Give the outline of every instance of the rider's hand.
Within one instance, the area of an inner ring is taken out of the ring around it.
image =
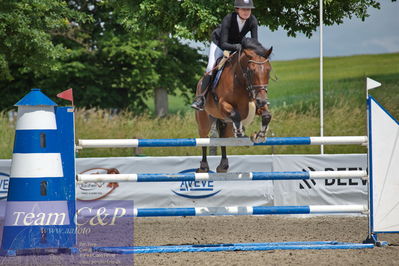
[[[239,52],[240,52],[242,48],[241,44],[235,44],[235,50]]]

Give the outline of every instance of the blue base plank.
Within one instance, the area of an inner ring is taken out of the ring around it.
[[[246,243],[224,244],[196,245],[161,246],[148,246],[126,247],[92,247],[93,251],[110,253],[121,254],[132,254],[155,253],[167,253],[190,252],[208,252],[231,251],[255,251],[278,250],[307,250],[311,249],[315,250],[334,249],[358,249],[373,248],[374,244],[366,244],[350,243],[330,241],[317,241],[315,242],[292,242],[272,243],[274,242],[266,243]]]

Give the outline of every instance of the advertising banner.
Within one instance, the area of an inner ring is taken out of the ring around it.
[[[367,204],[367,180],[355,179],[318,179],[315,180],[274,181],[274,205],[279,206],[286,205],[290,206],[297,205],[326,205]],[[273,156],[273,171],[338,171],[361,170],[366,170],[367,166],[367,156],[360,154],[350,154],[346,155],[295,155]]]
[[[76,189],[77,199],[82,202],[86,202],[114,200],[133,200],[136,208],[199,207],[249,206],[316,205],[367,204],[367,188],[366,181],[357,179],[331,179],[323,180],[264,181],[198,181],[150,183],[114,182],[78,183]],[[334,155],[263,155],[229,156],[230,172],[271,171],[324,171],[365,170],[367,166],[367,156],[363,154],[351,154],[347,155],[338,154]],[[128,157],[106,158],[78,158],[76,162],[77,173],[95,174],[112,173],[128,174],[139,173],[171,173],[194,172],[199,165],[201,157],[194,156],[180,157]],[[4,205],[7,193],[11,160],[0,160],[0,197],[0,216],[4,216]],[[220,156],[209,156],[209,163],[211,170],[215,170],[220,161]]]
[[[134,200],[136,208],[173,207],[198,207],[205,206],[209,207],[226,206],[250,206],[273,205],[273,186],[272,181],[220,181],[187,181],[181,182],[137,183],[122,182],[118,183],[82,183],[77,185],[77,199],[82,200]],[[90,158],[77,160],[77,169],[78,173],[94,174],[99,173],[112,173],[116,171],[121,174],[144,173],[180,173],[195,172],[202,157],[183,157],[139,157],[117,158]],[[272,158],[268,156],[229,156],[230,172],[251,171],[272,171]],[[219,163],[220,156],[209,156],[210,169],[214,171]]]

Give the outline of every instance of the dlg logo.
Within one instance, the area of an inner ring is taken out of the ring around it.
[[[358,180],[349,178],[347,179],[324,179],[324,185],[325,187],[338,186],[366,186],[367,184],[367,180]],[[320,183],[318,182],[322,183],[322,179],[317,182],[313,179],[309,180],[301,180],[301,184],[300,182],[299,187],[301,189],[311,189]],[[323,170],[326,171],[345,171],[362,170],[362,168],[360,167],[348,167],[350,168],[343,167],[339,167],[335,169],[333,168],[328,167]],[[308,167],[309,171],[316,171],[313,167]],[[304,169],[302,170],[305,172],[308,170]]]
[[[182,181],[179,188],[177,191],[173,190],[171,191],[178,196],[191,199],[198,199],[211,197],[219,193],[221,190],[214,191],[214,181]],[[189,169],[185,170],[180,172],[181,173],[193,173],[197,170],[195,169]]]
[[[5,173],[0,172],[0,200],[3,200],[7,198],[8,189],[9,185],[9,175]]]

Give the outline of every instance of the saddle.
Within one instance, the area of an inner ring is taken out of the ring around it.
[[[217,59],[214,67],[212,73],[213,80],[211,84],[211,92],[213,97],[216,102],[218,101],[218,98],[215,92],[215,88],[217,87],[219,81],[224,68],[226,62],[229,60],[230,56],[230,51],[224,51],[223,53],[223,57],[221,57]]]

